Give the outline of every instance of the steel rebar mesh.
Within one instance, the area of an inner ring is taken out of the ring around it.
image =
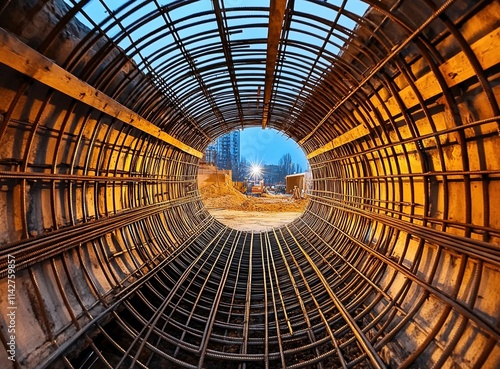
[[[368,10],[353,1],[286,1],[272,80],[266,77],[266,56],[269,4],[229,1],[128,1],[116,7],[107,1],[11,1],[0,8],[0,102],[1,260],[1,308],[7,307],[9,260],[16,259],[16,362],[9,360],[8,323],[3,315],[1,364],[30,368],[392,368],[496,368],[500,361],[499,294],[499,211],[498,102],[500,5],[495,1],[367,1]],[[196,186],[199,158],[185,147],[201,151],[216,137],[232,130],[261,124],[265,114],[268,127],[278,129],[297,141],[308,154],[315,183],[304,215],[289,225],[261,233],[235,231],[214,220],[204,208]],[[135,114],[124,118],[105,110],[116,103]],[[151,132],[145,120],[181,142]],[[75,80],[81,80],[97,90],[78,89]],[[20,53],[23,63],[10,63]]]

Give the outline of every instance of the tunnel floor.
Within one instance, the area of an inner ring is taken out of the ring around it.
[[[382,275],[384,268],[376,259],[360,261],[353,255],[348,257],[355,263],[362,266],[363,272],[354,267],[335,249],[296,240],[305,237],[293,222],[292,224],[268,233],[249,233],[221,227],[203,247],[199,245],[186,245],[143,283],[133,298],[126,301],[122,309],[115,312],[113,323],[102,327],[103,332],[93,344],[104,349],[100,354],[114,367],[259,368],[290,368],[319,367],[329,368],[385,366],[373,349],[383,337],[380,327],[397,318],[387,311],[379,316],[374,313],[375,304],[382,310],[395,301],[386,300],[382,289],[374,295],[372,307],[367,305],[365,296],[372,292],[374,282]],[[90,349],[72,362],[78,367],[97,367],[89,364],[98,359],[94,350]],[[370,338],[369,345],[357,338],[353,328]]]
[[[243,211],[219,209],[208,209],[210,213],[214,218],[231,228],[242,231],[259,232],[270,230],[290,223],[302,215],[302,212],[271,212],[249,211]]]

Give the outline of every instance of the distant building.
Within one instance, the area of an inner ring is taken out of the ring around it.
[[[292,193],[294,187],[298,187],[300,192],[309,194],[311,192],[313,184],[312,179],[312,174],[310,171],[306,171],[306,172],[288,175],[285,177],[286,183],[286,193]]]
[[[221,169],[233,169],[237,168],[240,161],[240,131],[237,130],[221,136],[213,143],[207,147],[206,154],[207,162],[211,162]]]
[[[208,147],[207,148],[205,152],[205,160],[204,158],[205,163],[209,164],[210,165],[214,165],[215,167],[216,163],[217,151],[215,146],[212,145]]]
[[[262,176],[264,180],[265,185],[267,186],[271,185],[275,185],[284,183],[284,179],[281,173],[281,169],[279,165],[272,164],[268,164],[263,166],[263,171]]]

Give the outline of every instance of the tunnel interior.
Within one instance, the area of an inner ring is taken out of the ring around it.
[[[341,0],[201,1],[10,0],[0,4],[0,337],[5,350],[0,350],[1,368],[498,368],[500,364],[500,107],[500,2],[493,0]],[[279,130],[297,142],[307,154],[314,178],[307,211],[292,223],[262,233],[233,230],[214,219],[203,206],[196,181],[203,150],[217,137],[232,130],[255,126]]]

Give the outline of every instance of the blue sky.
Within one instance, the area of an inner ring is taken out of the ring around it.
[[[241,157],[252,163],[267,164],[278,164],[280,158],[288,152],[292,158],[292,162],[297,163],[301,166],[304,171],[308,168],[308,163],[303,150],[299,147],[295,141],[277,130],[269,129],[264,130],[260,127],[253,127],[242,130],[240,136],[240,143]]]

